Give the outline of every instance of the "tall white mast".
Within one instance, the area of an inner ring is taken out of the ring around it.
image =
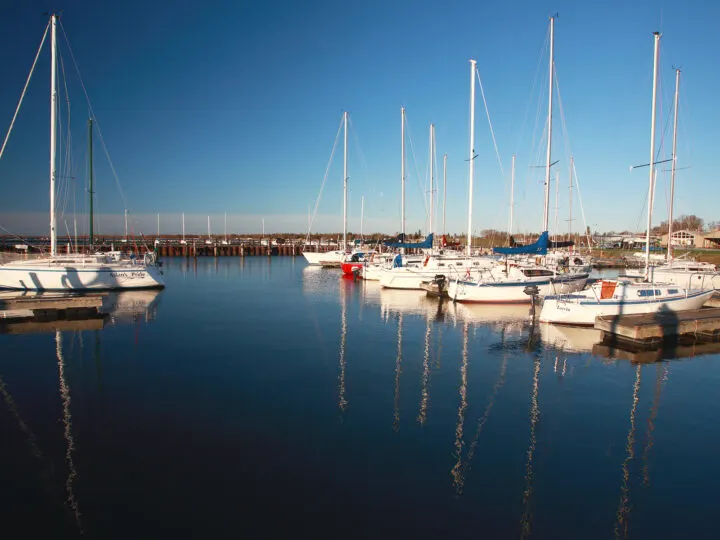
[[[515,172],[515,168],[516,156],[514,153],[512,157],[511,178],[510,203],[508,238],[512,235],[513,226],[514,200],[514,190]]]
[[[574,158],[572,155],[570,158],[569,185],[569,207],[568,230],[568,240],[572,240],[572,205],[573,195],[572,191],[573,187],[573,178],[574,170],[573,172],[574,164]]]
[[[652,202],[654,190],[655,164],[655,136],[656,114],[657,86],[659,59],[659,45],[661,34],[655,31],[654,36],[653,80],[651,126],[650,149],[649,174],[648,211],[646,235],[646,259],[645,272],[646,280],[649,276],[650,254],[650,237],[652,218]]]
[[[208,226],[208,239],[211,240],[211,232],[210,221],[210,217],[208,214],[207,218]]]
[[[157,213],[157,235],[158,239],[160,235],[160,215],[161,214]]]
[[[549,87],[548,110],[548,119],[546,162],[545,181],[543,231],[548,231],[549,209],[549,198],[551,166],[552,127],[553,92],[554,82],[554,17],[550,17],[550,46],[549,69]]]
[[[474,127],[475,105],[475,82],[476,60],[470,59],[471,71],[470,113],[470,117],[469,168],[469,186],[468,209],[468,226],[467,249],[467,255],[470,256],[472,248],[472,218],[473,196],[474,166]]]
[[[364,194],[361,198],[361,213],[360,230],[360,234],[362,240],[363,238],[363,231],[364,211]]]
[[[347,159],[348,132],[347,128],[348,122],[348,114],[346,111],[344,114],[344,160],[343,179],[344,177],[343,186],[343,195],[344,199],[343,206],[343,245],[342,249],[344,252],[347,248],[347,186],[348,182]]]
[[[125,239],[127,243],[128,235],[128,211],[126,208],[124,212],[125,224]]]
[[[559,189],[560,175],[559,171],[556,171],[556,176],[555,180],[556,188],[555,207],[554,228],[553,232],[557,239],[558,232],[559,204]]]
[[[443,157],[443,237],[447,232],[445,226],[445,203],[447,200],[447,153]]]
[[[405,108],[401,106],[401,233],[405,235]]]
[[[225,242],[227,243],[227,212],[225,212],[224,219],[225,238]]]
[[[434,170],[434,156],[435,150],[434,143],[435,145],[434,136],[434,125],[430,123],[430,209],[429,230],[429,234],[434,233],[434,180],[435,171]]]
[[[57,101],[56,78],[56,64],[57,46],[56,33],[57,15],[53,14],[51,17],[51,100],[50,123],[50,226],[51,256],[57,256],[56,210],[55,206],[56,166],[56,128]]]
[[[673,218],[673,211],[676,169],[677,156],[676,152],[677,146],[678,109],[679,88],[680,80],[680,69],[676,69],[676,80],[674,102],[674,119],[673,140],[672,153],[671,176],[671,185],[669,211],[668,240],[667,259],[672,261],[672,248]]]
[[[183,212],[182,215],[182,240],[185,241],[185,216]]]
[[[446,198],[447,176],[446,174],[447,170],[447,153],[445,153],[443,159],[443,237],[446,233]]]

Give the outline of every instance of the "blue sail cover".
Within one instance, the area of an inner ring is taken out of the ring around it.
[[[413,243],[401,242],[397,242],[393,243],[393,240],[382,242],[386,247],[395,248],[404,248],[408,249],[413,248],[422,248],[427,249],[432,248],[433,244],[433,235],[431,232],[424,241],[420,242]]]
[[[493,248],[493,253],[497,254],[510,255],[528,254],[537,255],[544,255],[547,253],[548,243],[548,232],[544,231],[536,242],[525,246],[498,248]]]

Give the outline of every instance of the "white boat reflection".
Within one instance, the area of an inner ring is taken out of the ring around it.
[[[449,302],[448,315],[456,324],[465,322],[476,325],[487,326],[496,329],[503,329],[507,331],[521,331],[532,322],[532,312],[529,306],[520,304],[488,305],[456,303]]]
[[[447,302],[441,302],[436,298],[426,296],[425,291],[388,289],[382,288],[378,282],[364,280],[359,285],[363,287],[363,300],[366,305],[380,305],[381,319],[386,320],[393,314],[419,315],[435,319],[442,319],[446,311]]]
[[[337,291],[342,278],[338,276],[338,273],[320,266],[307,266],[302,269],[302,287],[304,292],[316,296],[337,296]]]
[[[592,353],[594,345],[601,341],[601,332],[592,328],[561,326],[539,323],[540,336],[541,340],[546,347],[569,352],[588,353]]]
[[[117,292],[113,292],[104,297],[102,307],[99,311],[110,316],[111,323],[123,323],[132,322],[141,319],[147,322],[155,320],[160,298],[164,291],[148,289],[144,290]]]

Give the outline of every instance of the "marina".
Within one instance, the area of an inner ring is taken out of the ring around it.
[[[0,162],[0,512],[5,537],[68,539],[189,538],[500,538],[543,539],[715,538],[716,449],[720,440],[720,227],[714,202],[712,142],[719,119],[712,97],[718,81],[708,35],[692,31],[713,18],[713,6],[563,6],[563,19],[526,0],[520,6],[460,4],[439,10],[429,2],[233,4],[188,9],[167,3],[105,5],[72,0],[64,11],[30,15],[27,7],[9,10],[0,22],[2,64]],[[600,26],[608,39],[589,39],[587,29]]]
[[[6,527],[23,524],[28,533],[61,537],[125,537],[140,529],[151,537],[178,525],[186,535],[284,535],[290,525],[263,517],[282,511],[296,530],[318,530],[305,505],[320,508],[334,516],[320,527],[324,534],[340,534],[348,520],[355,520],[358,535],[370,535],[392,506],[392,527],[425,537],[428,531],[416,521],[419,508],[441,523],[431,534],[513,536],[605,538],[626,519],[632,536],[661,536],[669,531],[705,536],[714,511],[707,493],[718,480],[711,467],[699,475],[677,475],[678,463],[705,463],[710,457],[701,441],[720,440],[720,433],[708,419],[720,411],[712,398],[720,374],[719,353],[711,345],[680,345],[674,350],[634,352],[617,344],[605,349],[598,330],[537,324],[528,306],[476,306],[425,297],[425,292],[384,289],[376,282],[342,278],[339,270],[308,266],[300,257],[196,258],[175,257],[164,260],[165,290],[95,295],[104,300],[105,322],[89,321],[82,327],[0,335],[3,356],[0,368],[0,429],[4,434],[0,469],[7,485],[0,493]],[[679,489],[687,494],[660,515],[653,507],[655,498],[671,497]],[[595,504],[575,506],[573,519],[567,519],[567,510],[581,492]],[[483,525],[476,524],[477,508],[483,508]],[[562,473],[577,470],[581,481]],[[209,504],[197,505],[198,491]],[[132,512],[122,501],[134,500]]]

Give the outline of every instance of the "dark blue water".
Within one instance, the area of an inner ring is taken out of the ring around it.
[[[439,303],[414,292],[380,290],[377,284],[342,279],[337,271],[308,268],[301,258],[166,259],[167,290],[122,295],[104,325],[68,330],[0,336],[0,510],[5,538],[249,538],[253,537],[360,538],[693,538],[715,537],[716,491],[720,476],[715,457],[720,443],[719,355],[675,351],[686,358],[645,364],[634,363],[650,357],[593,347],[600,337],[593,331],[535,326],[524,307],[470,308]]]

